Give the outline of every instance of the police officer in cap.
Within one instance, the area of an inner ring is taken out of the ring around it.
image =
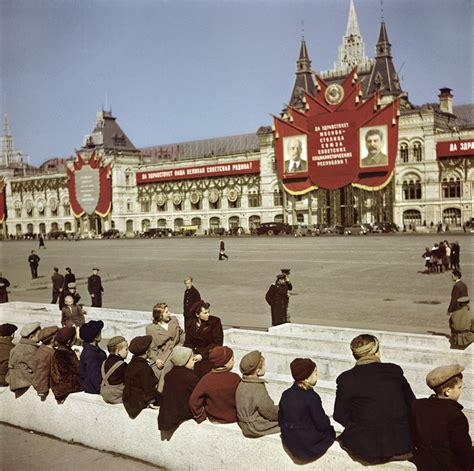
[[[290,273],[290,269],[288,268],[282,268],[281,271],[282,274],[285,275],[286,278],[285,279],[287,287],[288,287],[288,291],[292,291],[292,284],[290,281],[289,277]]]
[[[287,275],[283,274],[278,274],[276,280],[269,288],[265,296],[267,303],[271,306],[272,326],[283,324],[289,322],[288,315],[288,305],[289,301],[287,279]]]
[[[92,275],[88,279],[88,289],[91,299],[92,307],[102,307],[102,294],[104,290],[101,283],[101,278],[98,274],[99,270],[98,268],[92,268]]]

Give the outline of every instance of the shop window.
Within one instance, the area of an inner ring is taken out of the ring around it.
[[[461,226],[462,222],[461,217],[461,210],[457,208],[448,208],[443,210],[443,222],[444,224],[448,224],[452,226]]]
[[[302,213],[297,213],[297,223],[299,224],[303,224],[304,222],[304,214]]]
[[[277,214],[276,216],[275,214],[274,221],[276,223],[283,223],[284,221],[284,219],[283,214]]]
[[[197,217],[193,218],[192,217],[191,224],[193,226],[197,226],[199,228],[201,228],[202,221],[201,223],[201,218]]]
[[[145,232],[149,230],[150,228],[150,220],[146,219],[142,220],[142,232]]]
[[[66,232],[67,231],[71,231],[72,227],[71,222],[66,222],[64,226]]]
[[[421,216],[421,212],[417,210],[407,210],[403,212],[403,224],[408,227],[413,226],[420,226],[422,222]]]
[[[180,230],[180,229],[184,224],[184,222],[182,218],[176,218],[174,221],[174,226],[175,230]]]
[[[157,223],[157,227],[162,228],[166,228],[167,225],[166,220],[166,219],[161,218],[159,219],[158,219]]]
[[[459,178],[452,177],[448,179],[444,178],[442,181],[442,192],[443,198],[460,198],[461,194],[461,182]]]
[[[133,233],[134,229],[134,225],[133,220],[127,220],[126,223],[126,232],[129,233]]]
[[[258,227],[259,227],[261,223],[261,219],[260,216],[256,215],[253,215],[249,217],[249,228],[252,232],[253,231]]]

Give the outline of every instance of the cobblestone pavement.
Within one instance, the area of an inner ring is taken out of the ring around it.
[[[448,333],[446,310],[452,286],[450,273],[427,275],[422,273],[424,268],[423,249],[443,239],[458,240],[461,246],[461,270],[468,287],[473,285],[473,269],[474,235],[458,233],[449,234],[405,234],[356,236],[286,237],[234,237],[225,239],[229,261],[218,261],[218,238],[176,238],[151,240],[133,239],[85,241],[46,241],[46,250],[37,251],[41,259],[39,270],[40,278],[31,281],[27,260],[30,250],[37,249],[37,241],[0,241],[0,268],[12,284],[10,300],[50,302],[50,275],[54,266],[58,266],[63,273],[66,266],[71,266],[79,281],[78,290],[86,306],[91,304],[85,283],[92,267],[98,264],[105,289],[104,307],[150,311],[155,302],[167,302],[173,312],[180,313],[182,308],[183,278],[191,274],[203,298],[211,303],[211,313],[221,317],[225,325],[265,328],[270,324],[269,308],[264,299],[265,292],[282,268],[291,268],[291,278],[294,288],[290,301],[290,313],[292,322],[416,332]]]

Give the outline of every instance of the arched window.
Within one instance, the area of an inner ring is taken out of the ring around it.
[[[409,175],[403,182],[402,186],[403,200],[413,200],[422,198],[422,189],[420,179],[415,175]]]
[[[400,159],[403,163],[407,163],[409,159],[409,155],[408,146],[406,143],[402,143],[399,150],[400,152]]]
[[[52,224],[51,222],[51,229],[52,231],[56,231],[59,230],[58,224],[57,222],[53,222]]]
[[[421,212],[417,210],[407,210],[403,212],[403,224],[407,226],[417,226],[421,225]]]
[[[237,216],[231,216],[229,219],[229,228],[233,228],[237,229],[240,225],[240,218]]]
[[[150,220],[148,219],[143,219],[141,224],[142,228],[142,232],[145,232],[149,230],[150,228]]]
[[[447,208],[443,210],[443,223],[455,226],[461,226],[462,222],[461,217],[461,210],[457,208]]]
[[[129,233],[133,233],[134,229],[134,225],[133,220],[127,220],[126,223],[126,232]]]
[[[16,231],[16,235],[21,235],[22,233],[22,228],[21,224],[17,224],[15,227]]]
[[[175,230],[180,230],[180,229],[184,224],[183,218],[176,218],[174,221],[174,226]]]
[[[219,228],[221,224],[220,222],[220,218],[218,217],[211,217],[209,221],[210,229],[215,229]]]
[[[34,232],[34,227],[32,223],[28,223],[30,224],[27,224],[27,233],[29,234],[33,234]]]
[[[44,235],[46,234],[46,227],[45,223],[40,223],[39,226],[39,232]]]
[[[70,222],[66,222],[64,226],[66,232],[67,231],[71,231],[72,227]]]
[[[199,217],[194,217],[193,219],[192,217],[191,224],[193,226],[198,226],[196,227],[201,228],[201,223],[202,225],[201,218]]]
[[[442,183],[442,192],[443,198],[460,198],[461,194],[461,182],[459,177],[451,176],[452,177],[443,178]]]
[[[422,161],[423,148],[421,143],[417,141],[413,145],[413,157],[415,162],[419,162]]]
[[[157,223],[157,227],[162,228],[166,228],[167,225],[166,220],[167,219],[161,218],[159,219],[158,219]]]
[[[304,214],[302,213],[297,213],[297,222],[300,224],[304,223]]]
[[[249,217],[249,228],[251,231],[256,229],[256,228],[260,226],[261,222],[261,220],[260,216],[256,215],[253,215]]]
[[[283,214],[277,214],[276,216],[275,214],[274,221],[276,223],[283,223],[284,221],[284,219]]]

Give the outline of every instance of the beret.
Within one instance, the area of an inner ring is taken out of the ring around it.
[[[103,321],[99,320],[100,321],[91,320],[80,327],[79,333],[82,340],[86,342],[92,342],[99,333],[103,329],[104,325]]]
[[[297,358],[292,361],[290,365],[291,373],[295,381],[302,381],[310,377],[317,365],[309,358]]]
[[[69,282],[67,285],[68,288],[76,288],[76,283],[74,282]]]
[[[178,345],[174,347],[171,355],[170,360],[175,366],[184,366],[188,362],[191,357],[193,353],[191,349],[183,346]]]
[[[76,335],[76,329],[73,327],[64,327],[60,329],[59,329],[56,335],[55,339],[57,343],[64,344],[66,343],[72,338]]]
[[[108,341],[107,346],[108,349],[112,348],[118,345],[123,342],[126,342],[126,339],[122,336],[114,336]]]
[[[20,334],[23,337],[27,337],[31,335],[32,333],[41,328],[41,326],[39,322],[35,322],[27,324],[21,329]]]
[[[244,375],[252,373],[258,366],[262,358],[261,352],[255,350],[248,353],[241,358],[240,365],[240,370]]]
[[[148,335],[144,336],[140,336],[136,337],[130,342],[129,349],[130,352],[135,355],[141,355],[145,353],[146,353],[150,346],[152,341],[152,337],[151,335]]]
[[[58,332],[59,328],[56,326],[51,326],[41,329],[41,330],[38,335],[38,340],[42,342],[46,341],[52,337]]]
[[[0,336],[4,337],[11,336],[18,328],[16,325],[8,323],[5,323],[0,325]]]
[[[456,364],[455,365],[441,366],[434,369],[426,376],[426,382],[427,386],[433,389],[441,385],[460,373],[465,369],[463,365]]]
[[[464,296],[457,299],[458,304],[459,303],[468,303],[470,300],[469,296]]]
[[[233,351],[229,347],[223,346],[216,346],[210,351],[209,356],[209,360],[212,365],[217,368],[224,366],[233,356]]]

